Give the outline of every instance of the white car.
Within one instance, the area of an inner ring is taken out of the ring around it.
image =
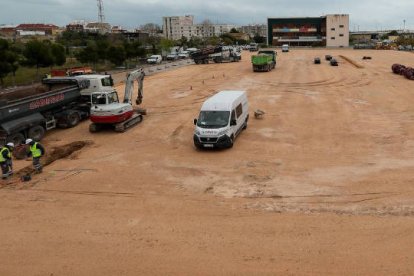
[[[147,59],[147,63],[150,64],[160,64],[162,61],[162,56],[160,55],[153,55],[151,56]]]
[[[184,59],[189,57],[189,52],[187,51],[182,51],[182,52],[178,54],[178,58],[180,59]]]
[[[179,56],[177,56],[179,55],[175,53],[171,53],[167,55],[167,60],[177,60]]]

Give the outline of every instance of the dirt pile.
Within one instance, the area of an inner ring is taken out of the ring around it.
[[[61,159],[67,158],[68,157],[73,153],[80,150],[86,146],[93,144],[93,142],[91,141],[76,141],[62,146],[54,147],[50,150],[50,153],[46,148],[46,154],[42,161],[42,164],[44,167],[49,165],[55,161]],[[26,167],[24,167],[15,174],[19,177],[23,176],[24,175],[31,174],[35,171],[31,165]]]
[[[346,56],[342,55],[339,55],[339,57],[340,57],[351,64],[352,65],[357,68],[360,69],[364,68],[365,67],[361,65],[356,62],[350,58]]]

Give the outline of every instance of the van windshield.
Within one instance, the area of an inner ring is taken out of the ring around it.
[[[201,111],[197,122],[197,126],[203,128],[221,128],[227,126],[229,121],[230,112],[228,111]]]

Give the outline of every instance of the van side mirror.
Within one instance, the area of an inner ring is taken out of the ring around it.
[[[197,119],[194,119],[194,125],[198,124],[197,123]]]
[[[231,120],[230,125],[230,126],[234,126],[237,125],[237,121],[235,120]]]

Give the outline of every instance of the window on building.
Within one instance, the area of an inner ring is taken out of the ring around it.
[[[335,31],[335,28],[331,28],[331,31]]]
[[[331,37],[331,40],[335,40],[335,37]]]
[[[340,28],[344,28],[344,25],[339,25]]]
[[[343,34],[338,35],[341,37],[342,37],[345,35]]]

